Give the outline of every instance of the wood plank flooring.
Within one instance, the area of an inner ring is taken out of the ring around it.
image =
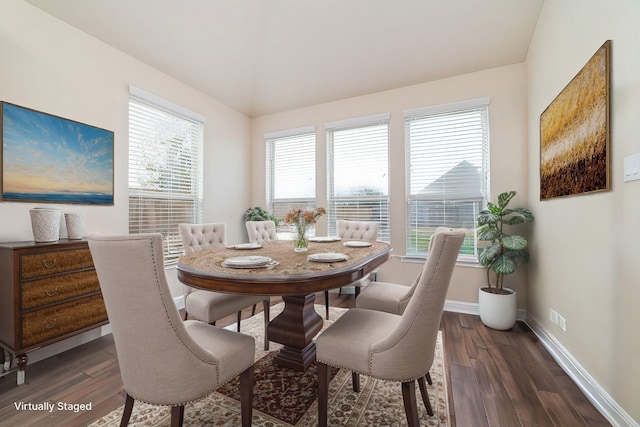
[[[610,426],[605,418],[595,409],[572,381],[560,368],[525,324],[519,323],[510,331],[497,331],[484,327],[477,316],[445,312],[442,321],[452,426],[465,427],[526,426]],[[0,426],[20,427],[25,426],[83,426],[124,404],[124,395],[112,338],[108,335],[27,367],[27,384],[16,386],[14,373],[0,378]],[[56,410],[52,413],[41,411],[16,411],[15,402],[40,403],[45,402],[92,403],[91,411]],[[353,295],[339,295],[331,293],[331,305],[342,307],[352,307],[356,304]],[[222,326],[235,322],[233,316],[217,323]],[[317,294],[317,303],[323,302],[323,294]],[[244,317],[250,316],[249,310],[245,310]]]

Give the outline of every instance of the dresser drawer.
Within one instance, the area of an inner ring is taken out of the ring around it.
[[[21,343],[22,347],[28,347],[72,332],[80,329],[98,324],[107,320],[107,315],[103,300],[101,295],[96,295],[23,314],[22,321],[22,332]]]
[[[20,258],[20,279],[27,279],[72,271],[81,269],[92,268],[93,264],[89,248],[81,248],[29,254],[22,254]]]
[[[100,291],[100,285],[94,269],[77,272],[30,281],[21,283],[21,306],[22,310],[32,309],[37,307],[59,302],[64,300]]]

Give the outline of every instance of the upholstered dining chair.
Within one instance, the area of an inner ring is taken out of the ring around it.
[[[262,221],[246,221],[245,224],[250,244],[251,243],[256,243],[261,244],[276,240],[278,240],[278,236],[276,232],[276,225],[274,221],[268,220]]]
[[[359,296],[356,300],[356,308],[375,310],[401,315],[404,311],[411,298],[420,279],[422,270],[416,277],[410,286],[403,284],[373,281],[368,284],[361,292]],[[442,232],[453,229],[446,227],[437,227],[429,242],[428,252],[429,256],[434,240],[435,235]],[[426,375],[427,382],[431,385],[432,381],[429,371]],[[420,382],[421,392],[424,386]]]
[[[253,366],[255,355],[255,341],[253,337],[191,320],[183,322],[175,306],[168,287],[163,265],[163,243],[160,233],[118,236],[89,236],[88,241],[112,330],[126,398],[121,427],[128,424],[135,400],[171,407],[171,426],[182,426],[185,404],[204,398],[230,379],[240,375],[242,426],[251,426],[253,391]]]
[[[318,426],[327,426],[328,393],[331,366],[352,370],[354,391],[359,391],[359,374],[383,380],[400,382],[408,426],[419,426],[415,389],[415,381],[423,381],[433,362],[441,315],[454,266],[465,235],[464,230],[448,230],[435,234],[430,256],[425,264],[413,295],[402,315],[357,308],[351,309],[319,335],[316,341],[318,368]],[[429,415],[433,413],[426,391],[422,396]]]
[[[203,322],[215,325],[216,321],[237,312],[237,328],[240,332],[242,310],[247,307],[253,306],[251,315],[255,314],[255,304],[263,303],[264,315],[264,349],[269,350],[269,342],[267,336],[267,328],[270,316],[270,298],[265,296],[233,294],[204,290],[200,290],[184,285],[185,321],[189,316]],[[180,223],[178,227],[185,255],[208,249],[227,246],[226,223],[214,223],[194,224]]]
[[[379,225],[377,222],[369,221],[341,220],[336,220],[337,235],[344,241],[353,240],[361,240],[375,242],[378,236]],[[354,286],[356,299],[360,292],[361,287],[369,283],[370,279],[370,275],[369,275],[356,281],[347,286]],[[326,318],[329,319],[329,314],[328,289],[325,293],[325,298]],[[342,287],[339,290],[339,295],[341,295]]]

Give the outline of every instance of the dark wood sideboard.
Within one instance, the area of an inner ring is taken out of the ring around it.
[[[0,243],[0,345],[5,348],[0,355],[4,362],[1,371],[5,374],[12,366],[11,358],[16,357],[18,385],[24,383],[29,352],[108,323],[107,314],[88,244],[85,240],[72,240],[62,239],[51,243],[18,242]]]

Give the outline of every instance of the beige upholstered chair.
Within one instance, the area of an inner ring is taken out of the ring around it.
[[[274,221],[266,220],[264,221],[246,221],[245,224],[250,244],[251,243],[256,243],[261,244],[272,241],[278,240],[278,236],[276,232],[276,225]]]
[[[198,321],[182,321],[171,297],[163,268],[163,242],[160,234],[140,234],[128,236],[89,237],[88,241],[113,333],[126,399],[121,425],[127,426],[135,399],[157,405],[171,406],[171,425],[182,426],[185,404],[206,397],[221,385],[240,374],[242,426],[251,426],[253,391],[253,366],[255,355],[255,342],[253,337],[214,327]]]
[[[205,323],[214,324],[218,320],[237,312],[237,327],[240,332],[241,318],[241,312],[244,308],[254,306],[251,314],[255,313],[255,305],[262,302],[264,310],[265,350],[269,349],[269,342],[266,334],[270,310],[270,301],[268,297],[262,296],[234,294],[195,289],[184,285],[185,320],[190,316]],[[181,223],[178,227],[185,254],[189,254],[207,249],[226,246],[226,225],[221,223],[189,224]]]
[[[420,279],[422,273],[419,273],[410,286],[400,284],[374,281],[369,283],[361,292],[356,301],[357,308],[381,311],[401,315],[404,311],[410,300]],[[430,257],[430,252],[434,241],[435,234],[453,229],[445,227],[438,227],[435,231],[429,243],[428,253]],[[429,373],[426,373],[427,383],[433,384]]]
[[[425,265],[412,297],[402,315],[357,308],[350,310],[319,335],[316,342],[319,380],[318,397],[318,426],[327,426],[328,391],[331,366],[349,369],[353,372],[354,390],[359,391],[359,373],[384,380],[401,382],[405,410],[409,426],[419,426],[415,395],[415,380],[424,389],[423,400],[429,414],[433,415],[424,384],[424,378],[432,365],[438,330],[445,299],[454,266],[465,235],[463,230],[441,231],[435,235],[430,255]]]
[[[344,241],[355,240],[363,240],[373,242],[377,241],[379,226],[378,222],[368,221],[336,220],[337,235]],[[356,299],[359,295],[361,286],[362,287],[370,282],[370,275],[350,284],[349,286],[354,286]],[[325,291],[326,318],[329,319],[328,312],[329,308],[328,297],[328,291]],[[341,294],[342,288],[340,288],[339,295]]]

